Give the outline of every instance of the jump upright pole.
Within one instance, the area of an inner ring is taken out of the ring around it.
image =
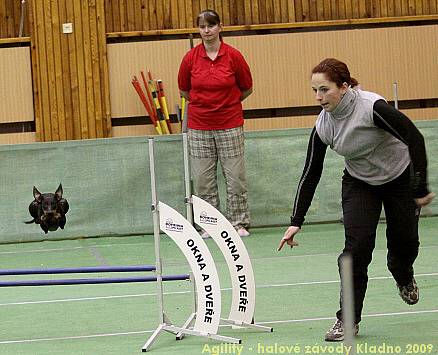
[[[184,175],[185,187],[185,196],[184,200],[186,207],[186,219],[193,225],[194,222],[193,215],[191,184],[190,163],[189,158],[188,137],[187,132],[182,132],[183,152]],[[182,327],[186,329],[190,326],[196,317],[197,307],[196,297],[194,297],[192,312]],[[183,339],[184,334],[180,332],[177,334],[176,339],[179,340]],[[194,295],[196,292],[196,286],[193,278],[193,289]]]
[[[188,138],[187,133],[182,133],[183,145],[184,172],[185,188],[185,193],[186,215],[186,219],[193,225],[193,214],[191,196],[191,188],[190,169],[188,149]]]
[[[153,138],[149,138],[149,145],[150,169],[151,179],[152,209],[153,217],[155,246],[157,283],[157,288],[159,308],[159,319],[160,323],[156,329],[144,345],[141,351],[146,352],[155,341],[161,332],[165,331],[177,335],[177,339],[178,339],[185,335],[190,335],[199,336],[216,340],[221,342],[234,343],[240,344],[242,340],[233,338],[194,329],[188,329],[187,325],[191,323],[193,315],[189,317],[184,326],[179,327],[172,324],[164,313],[162,280],[160,278],[162,270],[161,266],[160,247],[160,214],[156,186],[154,154],[154,142]],[[193,232],[200,238],[195,229]],[[193,227],[188,222],[188,226]],[[193,278],[193,281],[196,277],[196,274]]]
[[[159,326],[144,345],[141,351],[146,352],[156,339],[166,325],[171,324],[164,312],[164,306],[162,278],[162,265],[160,251],[160,231],[158,209],[158,202],[156,184],[154,148],[154,138],[149,138],[148,142],[149,152],[150,180],[151,178],[151,206],[153,221],[154,244],[156,263],[157,292],[158,310],[158,316]],[[177,335],[177,332],[173,333]]]
[[[167,319],[164,313],[163,298],[162,271],[162,265],[160,251],[160,235],[158,214],[157,207],[157,195],[155,175],[154,147],[154,139],[150,137],[148,141],[149,151],[149,163],[150,167],[151,189],[151,200],[152,204],[151,206],[153,218],[154,245],[156,262],[155,266],[156,270],[157,284],[158,310],[158,319],[160,324],[165,323]]]
[[[221,321],[234,327],[246,327],[272,333],[274,328],[256,324],[253,315],[255,304],[255,282],[250,258],[244,245],[234,228],[224,216],[212,206],[196,196],[192,195],[191,188],[190,164],[187,133],[183,133],[184,174],[185,182],[185,200],[187,212],[187,219],[192,225],[195,223],[204,229],[213,239],[221,250],[227,263],[232,279],[232,304],[229,316],[228,318],[221,318]],[[248,301],[245,307],[245,311],[239,308],[240,301],[241,279],[247,281],[246,290],[246,297],[244,301]],[[213,217],[215,226],[210,232],[211,223],[203,223],[199,215],[200,210]],[[196,319],[197,315],[197,306],[195,297],[194,307],[193,312],[182,328],[189,328]],[[240,260],[236,263],[234,256],[230,254],[230,244]],[[227,235],[234,234],[235,238],[227,237],[227,242],[224,242],[223,236],[225,232]],[[180,332],[176,339],[180,339],[184,336]],[[220,231],[222,236],[219,238],[215,235]],[[193,281],[195,292],[196,290],[196,285]]]

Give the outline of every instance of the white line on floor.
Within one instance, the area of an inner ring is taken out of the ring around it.
[[[80,246],[61,248],[32,249],[28,250],[14,251],[1,251],[0,255],[11,254],[39,253],[40,252],[54,252],[76,250],[80,249],[84,249],[92,247],[101,248],[123,246],[134,246],[143,245],[143,243],[127,243],[125,244],[116,244],[94,245]],[[306,254],[304,255],[295,255],[279,256],[263,258],[254,258],[260,260],[266,259],[291,258],[299,258],[317,256],[323,256],[336,255],[340,253],[339,251],[335,251],[332,253]],[[420,246],[419,249],[437,248],[438,245],[430,245],[428,246]],[[375,249],[374,251],[378,252],[381,251],[386,252],[388,249]]]
[[[43,342],[80,339],[89,338],[107,337],[118,336],[134,335],[139,334],[151,333],[156,330],[145,330],[141,331],[122,332],[114,333],[109,333],[73,336],[65,337],[44,338],[28,339],[10,340],[0,341],[0,344],[13,344],[20,343]],[[361,316],[364,318],[371,317],[377,317],[400,316],[408,315],[425,314],[438,313],[438,309],[433,309],[432,310],[428,310],[412,311],[404,312],[382,313],[365,315]],[[257,322],[257,324],[268,324],[292,323],[309,322],[330,320],[334,320],[334,317],[321,317],[317,318],[306,318],[302,319],[280,320],[267,321],[261,322]],[[221,325],[221,327],[227,326],[231,325]]]

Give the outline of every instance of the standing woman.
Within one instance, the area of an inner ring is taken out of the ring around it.
[[[345,237],[345,246],[341,255],[351,255],[353,260],[353,275],[355,324],[354,333],[358,332],[368,279],[367,271],[375,245],[376,231],[383,203],[386,218],[387,266],[395,279],[401,299],[411,306],[419,301],[419,292],[414,276],[413,264],[418,254],[419,243],[418,230],[418,220],[420,208],[429,204],[435,195],[427,189],[427,160],[423,136],[411,121],[403,114],[390,105],[379,95],[353,88],[358,86],[358,82],[351,77],[347,65],[337,59],[329,58],[319,63],[312,71],[311,85],[317,101],[323,108],[311,133],[304,170],[298,186],[290,226],[285,232],[278,249],[286,243],[292,247],[298,245],[293,238],[299,232],[321,176],[327,146],[345,158],[345,168],[342,180],[342,202]],[[325,341],[342,341],[344,337],[344,326],[342,320],[342,302],[336,315],[338,319],[325,335]]]
[[[214,10],[204,10],[197,16],[197,23],[202,41],[185,55],[180,66],[178,77],[178,83],[181,96],[189,101],[188,112],[188,137],[192,171],[197,195],[219,209],[219,199],[217,183],[217,164],[219,159],[226,183],[227,201],[226,213],[229,220],[243,238],[249,235],[248,229],[250,221],[249,216],[244,154],[243,114],[241,102],[252,93],[252,77],[249,67],[241,53],[236,49],[224,43],[220,35],[222,26],[219,15]],[[208,234],[204,232],[202,238],[209,238]]]

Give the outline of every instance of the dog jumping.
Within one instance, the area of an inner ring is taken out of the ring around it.
[[[35,223],[40,225],[41,228],[46,234],[50,231],[55,231],[59,228],[64,229],[66,222],[66,216],[65,216],[69,209],[69,205],[66,199],[62,197],[63,193],[62,184],[60,184],[55,193],[41,193],[34,185],[33,190],[34,201],[31,202],[29,206],[29,211],[33,219],[24,223],[28,224]]]

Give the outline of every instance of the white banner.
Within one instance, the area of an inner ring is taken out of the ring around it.
[[[228,220],[215,208],[205,201],[196,196],[192,195],[194,214],[194,221],[207,232],[216,242],[224,256],[229,269],[232,285],[232,302],[229,319],[235,321],[248,323],[252,323],[255,306],[255,283],[253,271],[249,255],[243,242],[237,232]]]
[[[194,227],[180,214],[175,210],[162,202],[159,202],[160,228],[164,232],[173,240],[182,251],[188,262],[193,273],[196,285],[197,295],[197,306],[194,330],[204,333],[213,334],[217,334],[220,320],[221,306],[221,302],[220,283],[215,264],[212,256],[206,244]]]

